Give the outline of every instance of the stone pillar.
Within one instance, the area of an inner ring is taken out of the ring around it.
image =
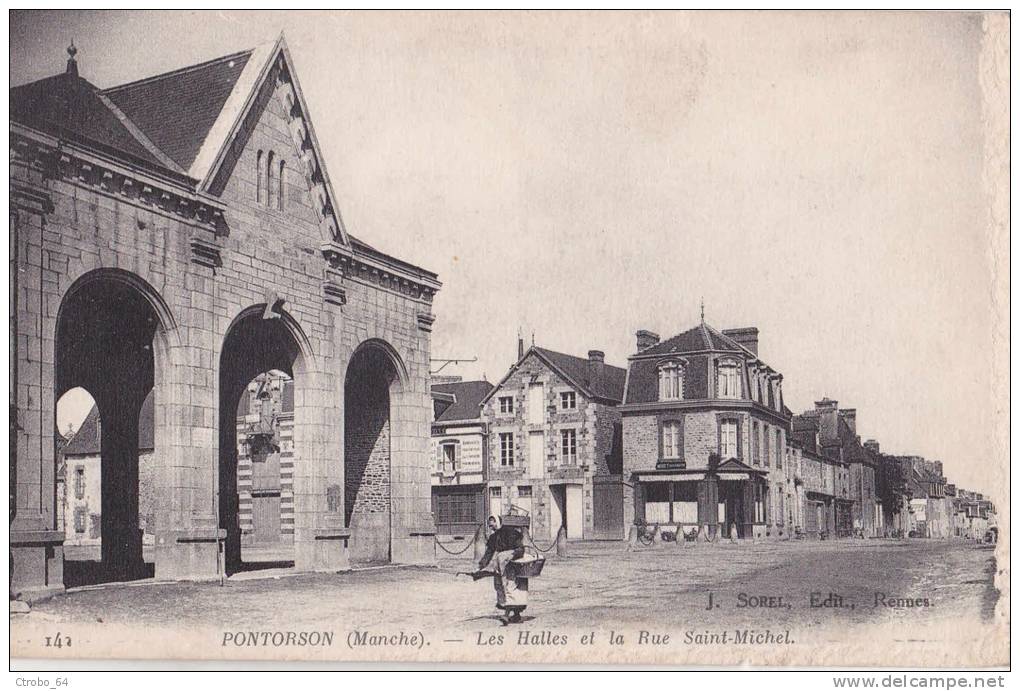
[[[160,580],[210,580],[218,578],[225,569],[225,531],[221,529],[218,511],[219,461],[219,410],[216,357],[213,341],[222,334],[186,329],[191,341],[154,349],[155,362],[154,441],[157,457],[156,477],[159,488],[156,494],[155,577]],[[205,297],[197,289],[206,285],[200,278],[191,277],[193,284],[192,309],[180,309],[181,318],[198,319],[195,315]],[[178,286],[177,294],[185,289]]]
[[[390,483],[391,558],[394,563],[424,564],[429,565],[435,564],[435,529],[431,509],[430,459],[428,445],[430,434],[430,416],[431,398],[427,391],[428,384],[427,363],[424,370],[417,362],[412,371],[418,375],[405,384],[405,388],[391,399],[391,468]]]
[[[59,296],[54,289],[46,289],[43,280],[41,239],[44,221],[39,211],[20,208],[11,214],[11,287],[13,328],[11,335],[12,354],[10,429],[11,474],[10,498],[13,515],[9,531],[12,566],[10,586],[11,594],[30,601],[63,590],[63,533],[57,529],[53,432],[54,408],[54,333]],[[12,192],[10,206],[25,206],[25,200]],[[12,163],[12,178],[17,173]]]
[[[294,466],[295,526],[294,544],[295,568],[301,570],[334,572],[350,570],[349,547],[351,531],[344,526],[342,431],[343,412],[338,403],[342,390],[339,385],[323,386],[324,382],[335,382],[335,378],[320,372],[294,373],[301,381],[295,388],[295,462]]]

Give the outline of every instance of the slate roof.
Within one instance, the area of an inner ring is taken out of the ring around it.
[[[732,353],[758,362],[768,370],[773,370],[753,352],[730,337],[706,323],[702,322],[694,327],[674,336],[641,350],[629,360],[630,380],[626,394],[628,404],[650,403],[658,400],[658,362],[670,356],[684,356],[690,366],[685,374],[684,389],[686,398],[695,399],[708,398],[709,392],[707,353]],[[774,407],[773,401],[769,398],[768,407]],[[789,411],[783,406],[783,412],[789,416]]]
[[[70,70],[64,73],[10,89],[10,116],[12,120],[63,138],[81,140],[86,144],[182,175],[193,163],[253,51],[247,50],[170,72],[102,90]]]
[[[642,350],[638,354],[642,355],[679,353],[711,350],[716,351],[744,353],[756,357],[753,353],[742,346],[734,340],[718,331],[705,323],[701,323],[693,328]]]
[[[102,96],[100,90],[88,81],[74,74],[64,73],[10,89],[9,113],[12,120],[62,138],[76,138],[95,148],[119,153],[132,159],[163,168],[164,162],[143,143],[119,117]]]
[[[184,170],[189,170],[253,51],[247,50],[108,89],[102,92],[140,128],[150,140]]]
[[[101,428],[98,408],[94,405],[75,434],[62,450],[63,456],[83,456],[100,454],[100,438]],[[151,451],[154,447],[154,396],[151,390],[143,402],[139,416],[139,437],[138,442],[140,451]]]
[[[266,77],[257,68],[279,53],[287,55],[282,34],[276,42],[103,90],[80,77],[71,60],[66,72],[10,89],[10,120],[110,155],[140,167],[154,169],[190,186],[204,182],[214,157],[226,144],[233,118],[241,113],[251,91]],[[438,275],[367,245],[348,234],[337,211],[336,219],[341,233],[357,251],[434,282]],[[338,208],[328,181],[325,163],[320,166],[333,207]],[[300,98],[297,80],[293,79],[295,90]],[[305,122],[312,135],[310,118]]]
[[[437,422],[479,419],[481,411],[480,404],[493,387],[490,382],[483,380],[477,381],[455,382],[432,385],[431,389],[433,393],[448,394],[454,396],[454,402],[444,409],[435,417]]]
[[[599,380],[590,381],[590,360],[538,347],[532,345],[532,349],[575,384],[583,388],[594,397],[622,402],[626,377],[626,369],[607,364],[603,364],[603,376]]]

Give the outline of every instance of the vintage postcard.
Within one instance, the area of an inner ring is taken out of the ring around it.
[[[989,668],[1009,664],[1009,13],[1003,12],[479,12],[13,11],[10,17],[10,657],[18,660],[135,660],[635,664],[692,666]]]

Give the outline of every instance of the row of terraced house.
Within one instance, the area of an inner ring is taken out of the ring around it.
[[[758,328],[716,329],[703,322],[666,340],[649,331],[640,330],[626,368],[606,364],[603,351],[592,349],[584,358],[518,342],[518,358],[498,384],[439,377],[433,379],[432,472],[433,511],[439,535],[470,536],[489,514],[514,512],[530,515],[532,535],[549,541],[563,528],[568,539],[624,539],[634,525],[707,538],[766,539],[909,536],[981,538],[995,515],[991,504],[947,483],[940,462],[882,453],[876,440],[861,441],[854,408],[840,408],[835,400],[823,398],[812,409],[796,415],[783,402],[783,375],[760,357]]]

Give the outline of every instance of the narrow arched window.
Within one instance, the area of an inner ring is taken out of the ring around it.
[[[262,150],[257,151],[256,172],[257,202],[261,204],[264,200],[264,191],[263,187],[264,179],[264,156]]]
[[[285,174],[286,168],[284,159],[279,162],[278,190],[277,201],[277,208],[282,211],[284,209],[285,187]]]
[[[274,205],[274,192],[273,177],[272,177],[274,166],[274,152],[270,150],[267,156],[266,173],[266,203],[271,209]]]

